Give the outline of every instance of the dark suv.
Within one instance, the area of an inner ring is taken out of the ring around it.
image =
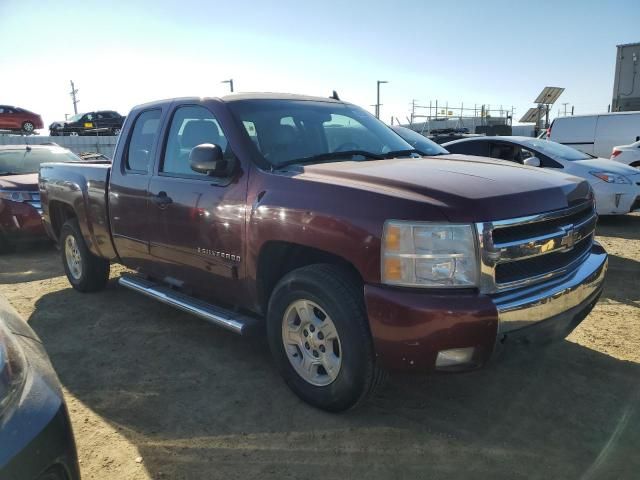
[[[96,111],[92,112],[82,113],[71,116],[67,121],[61,122],[54,122],[49,127],[51,136],[86,135],[112,135],[116,136],[120,133],[125,117],[114,111]]]

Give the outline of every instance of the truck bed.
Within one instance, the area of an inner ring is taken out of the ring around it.
[[[98,256],[110,259],[117,258],[110,232],[107,198],[108,192],[108,185],[111,169],[111,163],[104,161],[91,162],[45,163],[41,165],[39,186],[43,207],[43,220],[48,234],[57,241],[61,225],[64,221],[65,212],[69,209],[76,214],[83,235],[91,252]]]

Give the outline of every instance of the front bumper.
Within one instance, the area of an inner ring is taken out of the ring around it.
[[[631,185],[611,184],[600,182],[594,186],[594,190],[596,202],[596,207],[598,215],[615,215],[626,214],[636,210],[640,209],[640,175],[635,175],[631,177],[632,181]]]
[[[470,291],[426,292],[369,285],[365,286],[365,298],[375,350],[382,367],[394,370],[435,371],[438,353],[446,350],[472,348],[474,352],[471,361],[461,367],[466,369],[475,368],[487,362],[496,350],[496,345],[502,345],[507,339],[516,338],[532,341],[537,337],[548,339],[563,338],[585,318],[595,304],[602,290],[608,262],[606,253],[600,245],[594,243],[591,253],[578,269],[565,276],[543,284],[493,296],[485,295]]]
[[[41,213],[34,207],[28,203],[16,202],[10,200],[0,199],[0,236],[6,241],[12,244],[42,240],[46,239],[46,235],[42,221]]]

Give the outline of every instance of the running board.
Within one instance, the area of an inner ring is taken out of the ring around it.
[[[123,286],[181,310],[194,315],[214,324],[241,335],[245,335],[258,323],[257,319],[215,306],[211,304],[174,290],[166,286],[155,283],[139,277],[127,275],[124,275],[119,278],[118,283]]]

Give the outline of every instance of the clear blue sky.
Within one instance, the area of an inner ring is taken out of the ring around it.
[[[80,110],[110,108],[126,113],[134,104],[160,98],[191,95],[216,96],[225,94],[229,87],[219,82],[232,76],[237,91],[282,91],[327,96],[336,88],[341,97],[371,110],[375,99],[375,83],[378,79],[391,81],[382,87],[382,118],[388,122],[391,115],[406,118],[412,100],[473,104],[515,105],[517,121],[530,105],[542,87],[549,85],[567,88],[559,101],[574,104],[577,113],[604,112],[611,101],[616,45],[640,41],[640,0],[578,1],[365,1],[177,1],[147,0],[135,1],[0,0],[0,103],[16,104],[42,113],[46,124],[72,112],[69,82],[72,78],[79,89]]]

